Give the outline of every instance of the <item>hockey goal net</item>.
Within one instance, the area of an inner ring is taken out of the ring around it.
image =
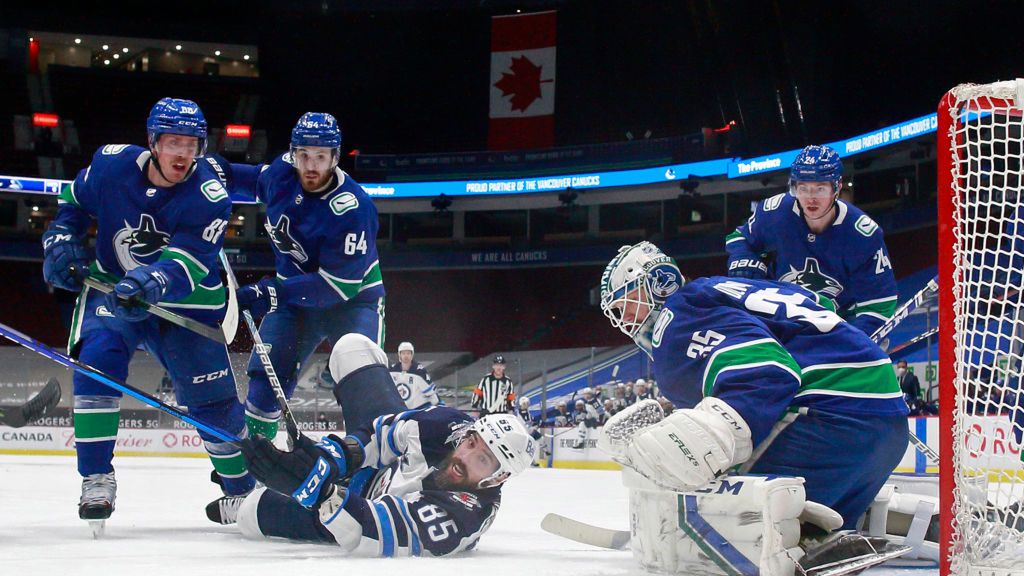
[[[1021,463],[1020,447],[1024,428],[1024,393],[1021,389],[1021,372],[1024,367],[1024,311],[1021,294],[1024,271],[1024,117],[1024,80],[979,85],[960,85],[946,94],[938,108],[938,163],[940,274],[940,398],[942,439],[940,443],[943,520],[941,529],[942,573],[966,576],[1024,574],[1024,467]]]

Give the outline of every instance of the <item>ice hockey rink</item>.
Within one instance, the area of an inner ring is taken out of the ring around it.
[[[645,574],[628,552],[599,549],[550,535],[540,529],[541,518],[550,511],[595,524],[623,530],[627,525],[627,496],[618,472],[557,469],[530,469],[505,487],[501,509],[492,528],[484,534],[477,549],[456,558],[355,559],[344,557],[336,547],[278,541],[249,541],[242,538],[235,527],[214,525],[204,515],[205,504],[219,496],[219,489],[208,481],[210,464],[203,458],[116,457],[118,484],[116,510],[102,539],[94,539],[88,525],[76,516],[80,484],[73,456],[0,455],[0,575],[55,575],[154,576],[166,574],[221,575],[343,574],[347,576],[402,572],[408,575],[449,575],[454,573],[494,576],[510,575],[551,576]],[[865,573],[874,576],[931,576],[937,569],[878,568]]]

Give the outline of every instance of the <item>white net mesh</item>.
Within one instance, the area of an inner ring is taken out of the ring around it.
[[[1024,473],[1019,450],[1024,429],[1024,395],[1021,390],[1022,354],[1024,350],[1024,308],[1021,297],[1024,254],[1024,191],[1021,186],[1024,148],[1022,113],[1023,82],[960,86],[951,92],[949,150],[939,152],[951,155],[952,218],[954,275],[953,286],[955,396],[953,439],[955,482],[953,505],[955,520],[951,548],[951,574],[1024,574]],[[948,400],[942,397],[943,409],[949,409]]]

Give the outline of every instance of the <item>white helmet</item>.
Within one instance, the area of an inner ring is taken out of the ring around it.
[[[594,394],[594,390],[590,387],[586,387],[581,390],[581,394],[585,395],[589,394],[593,395]]]
[[[601,286],[601,309],[613,325],[635,341],[642,348],[650,354],[650,334],[659,313],[667,298],[679,290],[685,281],[674,260],[650,242],[644,241],[634,245],[621,247],[618,253],[606,267],[602,275]],[[628,321],[624,319],[623,310],[628,303],[647,309]]]
[[[530,404],[530,400],[528,397],[524,396],[519,398],[519,403],[522,408],[528,408]]]
[[[499,463],[497,470],[479,483],[480,487],[497,485],[529,468],[533,462],[536,454],[536,443],[518,418],[508,414],[490,414],[479,419],[471,426],[470,430],[477,433],[497,459]]]
[[[414,345],[410,342],[401,342],[398,347],[398,352],[407,351],[414,353]]]

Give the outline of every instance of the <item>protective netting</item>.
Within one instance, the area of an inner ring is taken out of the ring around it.
[[[1024,84],[1019,81],[982,85],[965,85],[952,90],[948,99],[950,119],[949,148],[938,153],[951,155],[952,220],[944,219],[952,226],[954,277],[943,281],[953,281],[954,354],[942,360],[954,362],[956,396],[953,411],[954,528],[951,544],[951,574],[1024,574],[1024,470],[1021,463],[1020,445],[1024,431],[1024,393],[1021,389],[1022,361],[1024,357],[1024,307],[1021,294],[1024,271],[1024,191],[1021,184],[1024,165],[1024,124],[1022,109]],[[953,399],[940,398],[944,411]]]

